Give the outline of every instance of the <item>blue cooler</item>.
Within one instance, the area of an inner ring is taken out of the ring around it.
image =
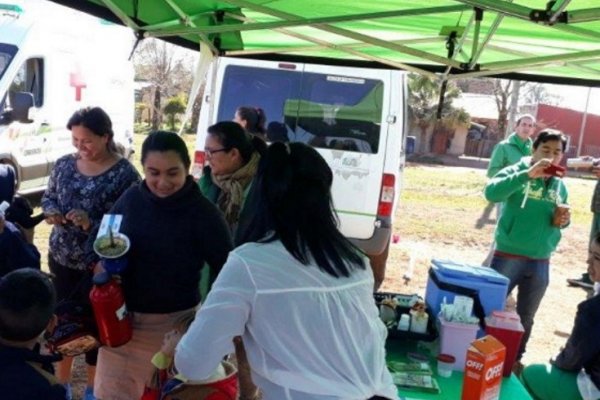
[[[476,317],[480,318],[482,329],[484,323],[483,319],[494,311],[504,310],[508,287],[509,279],[503,275],[490,268],[463,264],[447,260],[432,260],[426,289],[425,300],[427,304],[431,309],[433,315],[437,316],[440,310],[442,302],[445,296],[447,303],[453,303],[455,295],[461,295],[473,298],[474,302],[473,312]]]

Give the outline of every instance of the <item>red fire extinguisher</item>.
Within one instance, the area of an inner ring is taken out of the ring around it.
[[[132,325],[130,317],[127,312],[124,296],[120,284],[107,273],[103,272],[94,276],[93,280],[94,286],[90,293],[90,300],[93,308],[101,343],[110,347],[118,347],[128,342],[132,336]]]

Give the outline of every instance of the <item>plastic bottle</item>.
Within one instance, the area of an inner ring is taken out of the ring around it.
[[[120,284],[113,278],[108,273],[104,272],[94,276],[93,282],[94,286],[90,293],[90,300],[93,308],[101,343],[110,347],[118,347],[128,342],[132,336],[132,327],[131,320],[127,312],[124,296]]]

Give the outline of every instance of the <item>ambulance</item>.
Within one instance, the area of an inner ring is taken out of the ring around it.
[[[47,184],[49,175],[56,160],[66,154],[74,152],[70,131],[66,129],[67,120],[77,109],[88,106],[101,106],[112,119],[116,143],[127,156],[132,150],[134,111],[134,75],[132,63],[128,60],[134,39],[130,30],[50,2],[31,0],[19,2],[4,2],[0,1],[0,163],[10,164],[16,169],[20,193],[25,193],[43,190]]]

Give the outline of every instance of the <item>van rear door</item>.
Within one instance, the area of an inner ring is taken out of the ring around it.
[[[236,109],[241,106],[259,107],[264,110],[267,120],[267,138],[271,141],[303,142],[316,148],[329,164],[334,174],[334,181],[332,191],[334,206],[340,218],[342,232],[345,236],[362,242],[373,237],[376,229],[386,154],[388,125],[385,116],[389,114],[390,83],[391,71],[306,64],[237,59],[222,57],[213,82],[216,86],[214,102],[215,106],[214,118],[208,118],[208,124],[233,119]],[[375,254],[382,251],[388,241],[384,239],[372,250]]]
[[[309,132],[315,136],[309,143],[316,148],[329,164],[334,175],[332,191],[334,206],[340,218],[342,232],[349,238],[367,240],[374,235],[376,224],[386,152],[386,145],[388,125],[384,118],[389,112],[389,100],[390,81],[389,71],[339,67],[305,64],[301,93],[301,99],[298,104],[296,131]]]

